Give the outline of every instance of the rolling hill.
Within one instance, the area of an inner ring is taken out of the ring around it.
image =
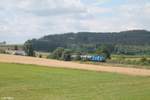
[[[150,46],[150,32],[145,30],[129,30],[131,31],[113,32],[106,32],[102,33],[90,32],[84,32],[72,33],[68,33],[52,35],[48,35],[43,37],[39,39],[34,39],[30,40],[32,43],[35,50],[40,51],[52,51],[58,47],[70,48],[74,49],[83,48],[94,48],[102,44],[107,44],[115,46],[118,45],[128,45],[133,46],[131,45],[138,46],[142,46],[147,45],[145,46]]]

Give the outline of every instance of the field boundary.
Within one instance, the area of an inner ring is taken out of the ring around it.
[[[93,71],[110,72],[124,74],[138,76],[150,76],[150,70],[146,69],[130,68],[118,67],[112,66],[114,65],[110,66],[97,65],[87,64],[82,64],[73,62],[69,62],[54,60],[40,58],[28,57],[22,56],[8,55],[4,54],[0,54],[0,62],[7,63],[13,63],[26,64],[30,64],[43,66],[52,67],[63,68],[76,69],[89,70]]]

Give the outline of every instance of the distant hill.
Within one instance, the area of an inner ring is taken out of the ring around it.
[[[53,35],[48,35],[43,37],[39,39],[35,39],[31,40],[32,43],[35,50],[42,51],[52,51],[58,47],[70,48],[75,49],[85,47],[89,48],[87,47],[93,48],[97,46],[102,44],[117,45],[132,45],[136,46],[149,45],[150,47],[150,32],[145,30],[129,30],[131,31],[114,32],[110,33],[110,32],[101,33],[91,32],[87,32],[69,33]]]
[[[0,47],[2,45],[6,45],[6,42],[4,41],[2,42],[0,42]]]

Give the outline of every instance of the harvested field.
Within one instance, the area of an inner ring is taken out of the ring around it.
[[[51,67],[51,66],[61,68],[79,69],[85,70],[100,71],[109,72],[118,73],[131,75],[146,76],[150,76],[150,70],[144,69],[128,68],[119,67],[111,66],[94,65],[86,64],[82,64],[71,62],[67,62],[54,60],[44,59],[39,58],[27,57],[22,56],[8,55],[0,54],[0,62],[14,63],[27,64],[31,64],[44,66]]]

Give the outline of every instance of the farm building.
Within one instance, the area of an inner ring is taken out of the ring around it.
[[[6,53],[13,55],[17,55],[26,56],[26,54],[24,50],[6,50]]]

